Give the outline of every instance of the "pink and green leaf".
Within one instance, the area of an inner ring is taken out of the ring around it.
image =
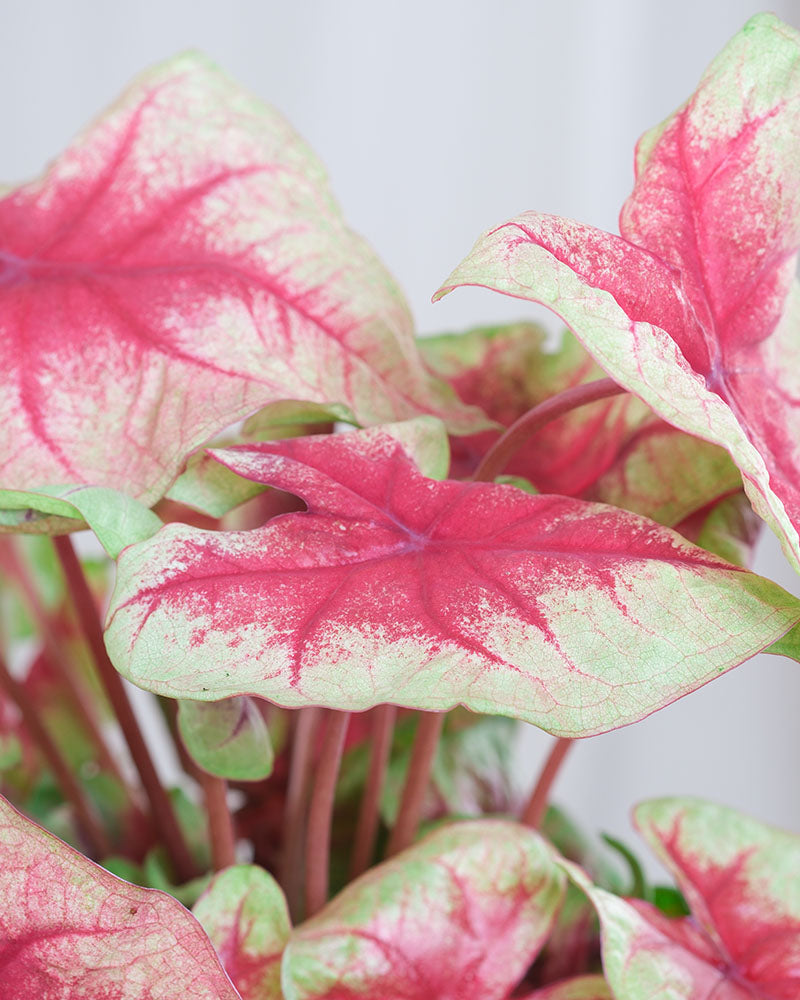
[[[0,980],[9,996],[95,1000],[100,996],[123,1000],[182,1000],[189,995],[196,1000],[236,1000],[237,995],[199,923],[176,901],[163,893],[130,885],[97,866],[18,813],[5,800],[0,800],[0,955]]]
[[[485,234],[440,290],[439,297],[458,285],[475,284],[548,305],[569,325],[605,371],[674,426],[727,449],[743,475],[746,490],[758,514],[772,526],[795,565],[800,565],[800,393],[797,334],[800,317],[800,295],[794,282],[795,257],[800,237],[800,132],[795,125],[800,107],[800,35],[767,13],[752,19],[709,68],[692,98],[667,123],[646,136],[640,149],[636,187],[621,215],[622,238],[571,221],[530,212]]]
[[[217,874],[193,908],[193,913],[208,935],[223,965],[243,1000],[283,1000],[280,982],[282,954],[290,935],[290,922],[286,902],[280,887],[266,871],[253,865],[239,865]]]
[[[221,701],[211,702],[184,700],[179,703],[178,723],[182,740],[187,750],[197,764],[210,774],[235,781],[257,781],[268,777],[273,768],[273,751],[265,720],[255,701],[246,695]]]
[[[187,505],[193,509],[217,518],[267,489],[265,485],[240,476],[215,459],[212,451],[207,449],[190,456],[186,468],[167,493],[168,498]],[[423,416],[406,421],[384,424],[381,430],[398,440],[424,474],[436,479],[445,479],[450,462],[450,454],[447,434],[444,424],[435,417]],[[293,423],[274,423],[264,418],[263,411],[246,423],[241,433],[235,439],[215,443],[215,448],[224,448],[240,444],[296,437],[312,431],[307,426]],[[289,410],[293,417],[310,416],[306,407],[301,413],[294,407]]]
[[[663,799],[641,804],[635,812],[637,826],[663,863],[673,872],[696,919],[724,960],[728,977],[751,988],[753,994],[776,1000],[790,1000],[800,992],[800,837],[762,824],[732,809],[692,799]]]
[[[309,510],[275,519],[257,531],[222,533],[169,524],[152,539],[124,550],[109,614],[106,642],[117,669],[140,686],[173,697],[210,700],[251,693],[287,707],[317,704],[356,712],[384,702],[443,711],[460,703],[479,713],[512,715],[564,736],[586,736],[633,722],[693,690],[774,642],[799,620],[800,602],[775,585],[724,562],[648,520],[613,508],[555,496],[531,496],[507,485],[434,481],[423,477],[394,438],[375,429],[332,436],[301,438],[215,453],[235,473],[301,496]]]
[[[546,842],[532,831],[508,821],[486,820],[444,826],[390,861],[381,864],[349,886],[316,916],[293,931],[284,954],[282,980],[286,1000],[349,1000],[394,997],[410,1000],[453,1000],[466,996],[501,1000],[519,982],[546,939],[563,896],[564,879]]]
[[[5,194],[0,203],[0,368],[7,374],[0,411],[7,444],[0,454],[0,477],[6,487],[23,491],[66,481],[118,488],[149,504],[164,494],[187,454],[229,424],[269,404],[291,400],[336,406],[352,420],[367,424],[402,419],[426,412],[443,416],[455,431],[476,428],[483,418],[459,404],[448,388],[427,373],[414,343],[411,316],[399,290],[371,250],[345,225],[315,155],[280,117],[198,55],[183,55],[146,73],[37,180]]]
[[[604,972],[617,1000],[647,1000],[654,996],[689,998],[693,1000],[793,1000],[800,989],[800,887],[796,878],[800,865],[800,837],[767,826],[730,809],[694,799],[673,798],[644,803],[635,811],[636,824],[663,863],[673,872],[692,912],[692,917],[669,917],[647,901],[622,899],[592,885],[585,873],[569,862],[561,862],[572,880],[588,895],[601,917]]]

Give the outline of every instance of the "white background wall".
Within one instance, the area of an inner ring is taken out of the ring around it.
[[[755,10],[747,0],[577,0],[513,2],[339,0],[300,2],[181,0],[140,0],[136,4],[95,0],[1,0],[0,5],[0,177],[11,182],[34,174],[143,67],[190,46],[204,49],[242,82],[282,110],[321,155],[351,223],[369,238],[406,290],[423,333],[533,315],[524,303],[472,289],[459,291],[433,307],[429,297],[483,229],[528,208],[558,213],[611,229],[632,182],[632,148],[640,132],[662,119],[690,94],[706,64]],[[800,830],[800,727],[800,667],[788,661],[762,656],[637,726],[578,744],[561,777],[556,796],[592,826],[628,835],[628,808],[641,797],[691,792],[745,808],[763,819]],[[761,547],[756,568],[797,592],[798,584],[770,536]],[[520,768],[533,774],[548,739],[532,729],[523,741]],[[799,0],[773,3],[775,12],[800,29]]]

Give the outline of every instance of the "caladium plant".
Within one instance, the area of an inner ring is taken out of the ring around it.
[[[573,741],[636,722],[767,649],[799,658],[800,600],[746,568],[762,519],[777,532],[791,561],[800,566],[796,257],[800,240],[800,35],[770,15],[758,15],[728,44],[685,105],[639,142],[635,188],[622,211],[619,236],[531,211],[486,233],[436,295],[470,283],[548,305],[569,325],[556,346],[530,321],[417,340],[400,290],[372,251],[344,222],[315,155],[279,116],[198,55],[183,55],[145,74],[38,179],[0,198],[0,356],[4,382],[0,466],[0,983],[16,998],[353,1000],[357,997],[458,1000],[646,1000],[651,997],[787,1000],[800,995],[800,841],[723,807],[685,798],[644,803],[635,823],[678,882],[650,889],[630,847],[585,836],[549,804],[551,786]],[[514,725],[529,722],[558,737],[531,791],[523,795],[509,773]],[[150,744],[156,724],[173,741],[182,777],[165,788]],[[106,555],[79,559],[69,533],[90,527]],[[151,725],[142,727],[122,677],[144,689]]]

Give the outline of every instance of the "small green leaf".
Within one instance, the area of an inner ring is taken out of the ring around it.
[[[682,893],[676,888],[669,886],[654,886],[650,892],[651,901],[664,914],[669,917],[680,917],[690,915],[690,910]]]
[[[179,703],[178,724],[183,742],[196,763],[205,771],[222,778],[241,781],[257,781],[269,776],[273,766],[273,751],[266,723],[254,700],[246,695],[216,702],[204,702],[184,700]]]
[[[149,509],[125,494],[106,487],[64,485],[43,487],[33,491],[0,490],[0,532],[27,532],[60,534],[64,529],[75,530],[84,527],[84,522],[93,530],[109,556],[115,559],[126,546],[146,540],[156,533],[162,525],[161,520]],[[56,516],[60,521],[43,520],[42,515]]]

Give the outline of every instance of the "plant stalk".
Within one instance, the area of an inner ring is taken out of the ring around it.
[[[557,738],[546,759],[527,805],[523,811],[520,820],[526,826],[538,830],[541,826],[547,809],[551,788],[570,749],[576,741],[568,738]]]
[[[24,725],[47,761],[66,799],[74,808],[80,828],[94,857],[99,860],[111,854],[111,845],[94,808],[54,740],[41,722],[37,708],[29,698],[24,686],[13,677],[4,661],[0,658],[0,686],[19,709]]]
[[[212,857],[212,866],[216,872],[236,864],[236,836],[234,823],[227,800],[228,785],[224,779],[209,774],[197,767],[197,778],[203,790],[207,814]]]
[[[473,476],[474,481],[492,482],[504,469],[517,450],[539,429],[548,423],[575,409],[596,401],[626,392],[610,378],[604,378],[572,387],[546,400],[525,413],[506,430],[484,456]]]
[[[324,906],[328,899],[329,883],[331,828],[336,784],[339,773],[350,716],[349,712],[329,711],[326,728],[309,809],[306,849],[306,885],[305,890],[306,918],[310,918]]]
[[[196,869],[169,798],[161,783],[121,679],[109,658],[104,645],[102,630],[94,600],[69,536],[54,537],[55,547],[65,575],[68,590],[81,628],[94,660],[101,682],[119,723],[148,799],[154,825],[172,863],[179,883],[186,882],[197,874]]]
[[[68,658],[64,656],[49,616],[37,591],[28,568],[11,540],[5,553],[10,568],[22,591],[26,603],[38,627],[48,661],[60,677],[84,727],[95,747],[98,763],[127,790],[130,798],[134,796],[104,738],[100,724],[95,712],[91,694]]]
[[[303,901],[303,861],[306,823],[306,808],[309,796],[314,758],[314,743],[321,710],[317,706],[297,709],[295,720],[284,817],[283,854],[280,879],[293,920],[297,921],[302,911]]]
[[[415,737],[411,756],[397,816],[387,847],[387,857],[391,857],[411,844],[416,836],[429,783],[433,764],[446,713],[421,712]]]
[[[380,705],[374,711],[372,725],[369,768],[361,800],[355,835],[350,871],[350,876],[353,880],[367,870],[371,863],[374,853],[380,815],[380,799],[393,739],[397,710],[394,705]]]

